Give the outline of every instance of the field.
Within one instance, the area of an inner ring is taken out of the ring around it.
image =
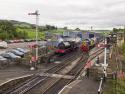
[[[27,38],[31,39],[35,39],[36,35],[35,29],[22,29],[18,28],[17,31],[20,32],[26,32],[27,34]],[[59,29],[55,30],[49,30],[47,31],[55,34],[63,34],[64,30],[62,29]],[[38,31],[38,38],[43,39],[45,38],[45,31]]]
[[[22,31],[23,33],[23,31],[27,33],[27,38],[30,39],[35,39],[36,35],[35,29],[19,29],[18,27],[17,31],[19,32]],[[45,38],[45,36],[44,32],[38,32],[38,38],[43,39]]]

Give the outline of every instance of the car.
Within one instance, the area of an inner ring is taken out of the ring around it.
[[[3,41],[0,41],[0,48],[7,48],[7,42]]]
[[[0,69],[4,68],[4,67],[8,66],[9,62],[8,59],[4,58],[5,57],[0,56]]]
[[[10,43],[14,43],[14,40],[10,40],[9,39]]]
[[[6,61],[7,59],[1,56],[0,57],[0,61]]]
[[[14,59],[15,59],[19,58],[17,59],[21,58],[21,57],[14,54],[15,53],[7,52],[9,53],[4,53],[0,55],[3,56],[5,58],[13,60]]]
[[[24,42],[24,39],[20,39],[20,42]]]
[[[26,39],[23,41],[27,42],[31,42],[33,40],[29,39]]]
[[[29,51],[29,50],[21,48],[16,48],[16,50],[17,50],[24,53],[28,53]]]
[[[6,41],[9,45],[11,42],[10,40],[6,40]]]
[[[11,49],[13,50],[7,51],[13,53],[18,56],[24,57],[24,53],[19,51],[15,49]]]

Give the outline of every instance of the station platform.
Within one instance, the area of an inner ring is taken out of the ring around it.
[[[66,86],[57,94],[98,94],[98,92],[99,82],[95,81],[91,78],[89,78],[85,77],[85,78],[81,80],[77,80]]]

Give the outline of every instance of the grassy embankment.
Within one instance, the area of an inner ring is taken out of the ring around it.
[[[23,31],[25,31],[27,34],[27,39],[35,39],[36,34],[35,29],[22,29],[18,28],[17,30],[18,32]],[[48,30],[48,31],[56,34],[61,33],[61,34],[65,31],[62,29],[59,29],[55,30]],[[38,38],[43,39],[45,38],[45,32],[44,31],[42,32],[38,32]]]
[[[18,32],[22,32],[20,31],[24,32],[23,31],[27,33],[27,39],[35,39],[35,34],[36,36],[35,32],[36,33],[34,29],[22,29],[18,28],[17,31]],[[44,36],[45,38],[44,32],[39,32],[38,34],[39,38],[44,39]]]

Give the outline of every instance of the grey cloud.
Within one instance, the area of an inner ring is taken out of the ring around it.
[[[34,17],[30,17],[26,14],[28,14],[28,12],[32,12],[36,10],[37,8],[40,12],[40,24],[43,25],[48,24],[62,26],[77,27],[87,28],[93,25],[94,26],[97,28],[107,28],[117,26],[121,26],[125,24],[125,0],[10,0],[0,0],[0,12],[1,16],[0,18],[11,19],[12,19],[29,22],[34,23],[35,21]]]

